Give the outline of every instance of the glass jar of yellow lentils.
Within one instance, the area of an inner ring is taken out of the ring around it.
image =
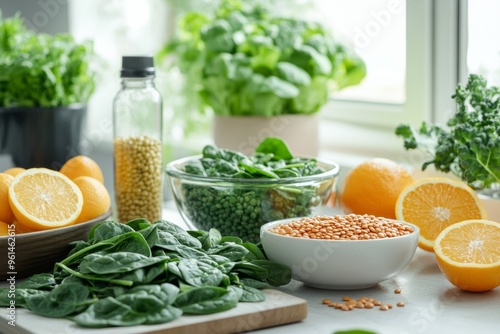
[[[115,202],[116,218],[123,223],[137,218],[144,218],[152,222],[161,218],[162,202],[163,165],[162,158],[162,100],[161,95],[154,85],[155,71],[152,57],[126,56],[122,58],[121,83],[121,88],[115,97],[113,104],[114,160]]]

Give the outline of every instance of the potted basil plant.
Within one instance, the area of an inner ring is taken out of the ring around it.
[[[167,44],[158,57],[160,61],[168,59],[184,76],[187,86],[198,93],[199,110],[211,109],[215,115],[213,127],[214,140],[217,146],[252,153],[259,141],[268,136],[282,137],[297,155],[315,155],[317,142],[317,114],[326,103],[332,92],[357,84],[365,77],[366,71],[364,62],[346,46],[334,40],[329,31],[318,23],[275,16],[258,1],[222,0],[213,15],[191,11],[184,15],[179,23],[178,36]]]
[[[93,52],[90,44],[77,44],[70,35],[64,34],[56,35],[38,34],[26,28],[20,16],[2,18],[0,14],[0,154],[10,154],[15,165],[23,168],[38,167],[45,167],[58,170],[63,163],[78,152],[82,128],[87,110],[86,104],[94,89],[94,74],[90,67]]]

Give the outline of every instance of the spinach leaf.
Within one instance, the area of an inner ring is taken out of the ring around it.
[[[103,240],[88,246],[73,253],[62,261],[61,264],[65,265],[69,265],[80,262],[86,255],[100,251],[115,252],[125,251],[134,252],[147,256],[151,256],[151,251],[144,237],[139,232],[132,231],[117,235],[109,239]],[[107,228],[106,230],[115,230]]]
[[[235,272],[247,275],[249,277],[260,280],[265,280],[269,275],[268,270],[265,268],[256,264],[250,262],[244,261],[242,262],[238,262],[234,265],[233,270]]]
[[[146,275],[144,279],[144,283],[148,283],[147,284],[155,282],[157,280],[161,281],[161,280],[166,278],[166,269],[167,269],[166,265],[167,264],[162,262],[151,266],[147,268],[146,269]]]
[[[180,259],[177,266],[181,275],[185,282],[193,286],[205,286],[209,285],[218,286],[221,282],[224,277],[224,275],[219,269],[208,264],[202,262],[195,259]]]
[[[133,281],[127,280],[118,279],[116,274],[104,275],[98,275],[84,274],[72,269],[61,263],[56,263],[56,267],[58,267],[70,274],[78,278],[90,281],[98,281],[107,282],[118,285],[129,286],[133,286]]]
[[[252,287],[256,289],[266,289],[271,288],[271,285],[268,283],[261,280],[257,280],[252,278],[247,277],[243,277],[239,279],[239,282],[245,286],[250,287]]]
[[[84,309],[96,300],[89,299],[89,289],[80,284],[69,284],[63,284],[58,286],[48,293],[44,294],[36,294],[25,297],[26,305],[28,309],[35,313],[46,317],[57,318],[68,316]]]
[[[244,247],[250,252],[246,254],[245,259],[250,260],[266,260],[267,258],[263,253],[258,246],[252,243],[243,243],[240,245]]]
[[[206,286],[202,287],[194,288],[180,293],[178,296],[174,305],[182,310],[185,314],[210,314],[224,311],[236,307],[239,298],[236,292],[232,290],[213,286]]]
[[[184,245],[178,245],[175,250],[176,250],[180,257],[187,259],[193,258],[195,259],[208,258],[208,256],[206,253],[194,248],[189,247]]]
[[[259,144],[255,150],[257,152],[267,154],[273,154],[273,160],[289,160],[294,158],[290,151],[288,147],[281,139],[273,137],[267,137]]]
[[[288,284],[291,280],[291,271],[289,267],[276,263],[266,260],[254,260],[250,263],[261,267],[267,269],[268,275],[266,278],[266,281],[273,286],[279,286]]]
[[[208,254],[213,254],[223,256],[227,258],[232,261],[236,261],[244,258],[249,252],[244,246],[232,243],[224,243],[226,244],[219,245],[208,250]]]
[[[53,275],[46,273],[36,274],[27,278],[20,282],[16,284],[16,289],[51,289],[55,287],[56,281]]]
[[[218,230],[212,228],[202,237],[200,241],[202,242],[202,249],[207,250],[220,244],[222,236]]]
[[[175,301],[179,293],[179,288],[172,284],[168,283],[164,283],[159,285],[142,285],[134,287],[128,291],[131,293],[135,293],[140,291],[144,291],[148,294],[156,296],[158,298],[168,305],[172,305]]]
[[[18,307],[27,307],[26,302],[26,298],[35,295],[44,295],[49,293],[49,291],[43,290],[34,289],[26,288],[20,288],[16,287],[15,294],[14,296],[12,295],[12,291],[8,288],[0,288],[0,307],[9,307],[11,304],[11,300],[13,300],[13,297],[15,298],[15,305]]]
[[[154,224],[152,224],[145,228],[137,231],[142,234],[150,248],[154,247],[158,242],[159,238],[158,230],[158,226]]]
[[[106,221],[99,225],[94,231],[93,239],[93,243],[97,243],[101,241],[109,239],[123,234],[128,232],[132,232],[135,230],[129,226],[125,224],[117,224],[110,221]]]
[[[240,298],[239,299],[240,302],[260,302],[265,300],[266,298],[264,293],[256,288],[250,286],[242,285],[238,287],[242,290],[242,294]]]
[[[95,328],[113,326],[132,326],[141,324],[146,322],[146,315],[140,315],[135,313],[131,307],[123,303],[112,297],[106,297],[91,305],[83,312],[72,318],[79,326]]]
[[[137,218],[126,223],[125,225],[126,225],[132,228],[133,230],[138,231],[146,229],[151,226],[151,223],[147,220],[143,218]]]
[[[167,257],[147,257],[139,253],[125,252],[117,252],[104,255],[100,254],[90,254],[85,256],[79,267],[81,273],[86,274],[90,273],[101,274],[105,274],[122,273],[149,266],[157,263],[166,261]]]

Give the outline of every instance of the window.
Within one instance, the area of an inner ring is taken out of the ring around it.
[[[315,0],[315,9],[310,15],[312,19],[321,22],[333,32],[335,38],[349,44],[364,60],[368,69],[367,76],[360,85],[348,88],[334,95],[335,99],[382,103],[401,104],[405,103],[406,35],[405,17],[406,9],[406,4],[404,0],[374,0],[339,1]]]
[[[99,59],[97,66],[98,80],[95,91],[89,103],[87,119],[88,127],[85,145],[82,145],[83,154],[88,154],[99,145],[112,143],[112,107],[113,99],[120,88],[120,79],[121,59],[122,55],[149,55],[154,56],[162,46],[167,37],[168,32],[167,7],[165,1],[161,0],[138,1],[130,0],[110,0],[106,1],[96,0],[70,0],[69,4],[70,32],[77,40],[92,40],[95,51]]]
[[[489,84],[500,85],[500,44],[497,42],[492,42],[491,37],[500,35],[500,22],[498,19],[498,13],[500,13],[500,2],[493,0],[485,0],[481,1],[468,1],[468,38],[467,61],[467,67],[469,72],[483,75],[487,79]]]
[[[397,158],[404,153],[401,142],[393,134],[395,127],[401,123],[418,124],[422,119],[430,120],[433,100],[432,92],[433,36],[433,28],[434,2],[430,0],[414,1],[385,0],[369,1],[358,0],[350,1],[347,7],[344,1],[315,0],[322,6],[331,6],[329,10],[325,9],[324,20],[331,15],[333,23],[337,14],[339,26],[345,21],[349,24],[347,28],[333,27],[338,32],[350,39],[356,50],[366,60],[368,73],[363,84],[336,94],[323,113],[322,143],[326,151],[338,151],[348,154],[379,155]]]
[[[500,24],[494,15],[500,10],[500,4],[494,0],[473,1],[459,0],[296,0],[283,14],[297,14],[304,18],[316,19],[331,27],[335,37],[352,45],[368,64],[368,75],[362,84],[336,93],[321,113],[321,143],[324,153],[369,156],[379,155],[399,159],[405,154],[402,143],[394,134],[395,127],[401,123],[419,124],[423,120],[444,123],[456,109],[451,97],[458,82],[464,82],[469,72],[484,74],[493,83],[500,83],[499,47],[489,39],[500,31]],[[105,69],[99,89],[92,100],[89,122],[93,127],[107,117],[111,118],[112,99],[118,88],[119,58],[124,53],[156,53],[175,27],[175,14],[195,8],[208,11],[214,3],[208,0],[147,0],[138,4],[132,0],[123,1],[71,0],[71,32],[78,38],[91,38],[95,40],[96,51],[102,56]],[[174,97],[164,97],[170,103],[175,103]],[[277,0],[270,2],[280,9]]]

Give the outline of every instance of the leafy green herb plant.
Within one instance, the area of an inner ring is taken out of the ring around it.
[[[91,68],[91,62],[94,56],[93,50],[90,43],[78,43],[68,34],[53,35],[43,34],[38,34],[26,28],[21,18],[17,16],[3,19],[0,11],[0,107],[29,107],[33,106],[46,107],[66,106],[76,103],[86,103],[93,92],[94,88],[95,73]]]
[[[500,187],[500,87],[488,87],[485,79],[479,75],[471,74],[466,85],[458,85],[455,93],[452,97],[457,103],[457,111],[448,121],[446,128],[439,125],[431,125],[424,122],[419,129],[415,129],[408,125],[403,124],[397,127],[395,133],[404,139],[404,148],[409,149],[422,149],[432,154],[432,160],[425,162],[422,167],[423,171],[430,165],[434,165],[436,170],[454,174],[474,188],[479,189]]]
[[[167,44],[158,57],[160,61],[171,55],[173,56],[173,64],[178,67],[187,80],[186,85],[199,93],[199,109],[211,108],[217,115],[230,116],[245,115],[264,116],[268,117],[286,114],[315,114],[326,103],[330,92],[357,84],[364,78],[366,71],[364,62],[343,44],[336,42],[325,28],[317,23],[291,18],[279,17],[273,14],[258,1],[222,0],[212,16],[197,12],[188,12],[179,23],[179,33],[177,38]]]
[[[89,232],[88,240],[77,243],[67,258],[56,264],[52,273],[37,274],[18,284],[15,292],[16,306],[26,308],[41,316],[56,318],[70,318],[81,326],[93,328],[165,323],[175,320],[183,314],[210,314],[224,311],[236,307],[239,302],[262,302],[266,296],[260,289],[284,285],[291,281],[291,269],[269,261],[259,247],[232,236],[223,236],[215,228],[208,231],[186,231],[168,221],[157,221],[153,224],[143,219],[130,221],[126,224],[109,221],[99,223]],[[9,288],[1,288],[0,293],[0,306],[9,306],[11,297]]]
[[[294,157],[280,138],[268,137],[261,142],[253,155],[248,156],[236,151],[218,148],[212,145],[205,146],[200,158],[192,159],[180,167],[167,167],[175,199],[181,210],[197,228],[207,230],[214,228],[227,235],[233,235],[252,242],[259,242],[260,227],[267,222],[280,219],[308,216],[312,214],[314,209],[327,201],[334,184],[336,174],[320,166],[315,159]],[[321,174],[325,177],[314,177]]]

